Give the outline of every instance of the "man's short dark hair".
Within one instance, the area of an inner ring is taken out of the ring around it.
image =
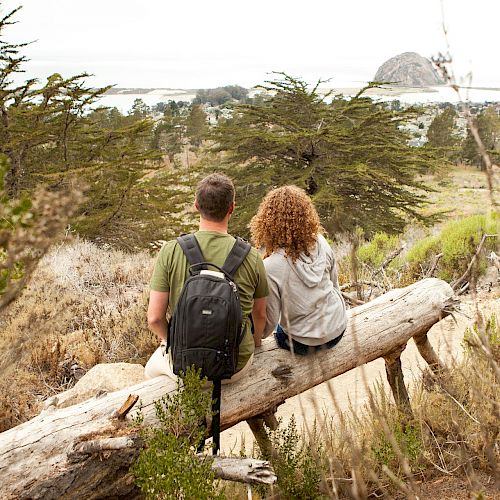
[[[201,216],[205,219],[216,222],[221,222],[227,214],[231,205],[234,201],[235,193],[234,185],[230,178],[225,175],[215,173],[209,175],[199,182],[196,191],[196,203]]]

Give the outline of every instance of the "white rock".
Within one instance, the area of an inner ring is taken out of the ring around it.
[[[50,407],[63,408],[86,400],[93,397],[104,397],[105,393],[119,390],[136,384],[144,381],[144,368],[141,364],[121,363],[104,363],[96,365],[92,368],[76,383],[74,387],[47,400],[44,406],[46,409]]]

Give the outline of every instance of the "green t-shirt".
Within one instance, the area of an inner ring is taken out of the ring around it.
[[[150,284],[152,290],[162,292],[169,292],[169,310],[174,311],[183,286],[188,276],[189,264],[182,250],[175,239],[166,243],[160,251],[155,264]],[[244,261],[235,274],[234,280],[238,287],[243,315],[248,318],[252,311],[254,299],[266,297],[269,293],[267,279],[263,262],[261,257],[256,249],[252,248]],[[235,242],[235,237],[215,231],[197,231],[195,235],[206,261],[222,267]],[[254,351],[254,343],[251,331],[250,321],[247,319],[243,338],[240,346],[237,370],[242,369]]]

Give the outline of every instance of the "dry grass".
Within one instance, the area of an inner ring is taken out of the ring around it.
[[[71,387],[79,376],[97,363],[122,361],[144,363],[156,345],[146,323],[147,285],[153,261],[147,253],[129,254],[108,248],[100,248],[86,241],[76,240],[75,242],[58,246],[43,258],[22,295],[5,311],[0,321],[0,371],[2,375],[0,385],[0,430],[4,430],[30,418],[38,412],[40,401],[51,395]]]
[[[467,355],[463,362],[440,380],[427,373],[412,395],[413,419],[409,419],[400,413],[381,388],[373,394],[369,406],[362,412],[355,412],[342,416],[340,421],[332,421],[330,426],[323,431],[323,435],[329,482],[341,498],[359,498],[356,492],[363,491],[367,494],[393,497],[398,494],[408,498],[421,496],[420,485],[441,477],[467,478],[467,485],[470,495],[492,487],[499,478],[498,462],[499,455],[499,422],[498,415],[500,387],[488,358],[474,350]]]
[[[426,182],[436,191],[428,194],[429,204],[426,211],[428,214],[442,212],[446,212],[446,219],[451,218],[464,217],[484,212],[490,205],[490,195],[488,187],[487,179],[484,172],[473,166],[460,165],[451,167],[447,170],[441,170],[437,175],[430,175],[425,178]]]

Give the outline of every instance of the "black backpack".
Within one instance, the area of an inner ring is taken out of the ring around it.
[[[218,452],[220,441],[220,400],[221,380],[230,378],[236,371],[240,345],[244,331],[241,305],[237,286],[234,282],[234,275],[247,256],[251,248],[250,244],[241,238],[237,239],[222,268],[205,261],[197,240],[192,233],[178,237],[177,240],[189,263],[189,276],[184,285],[171,320],[168,337],[174,373],[178,375],[185,373],[189,367],[193,366],[201,370],[201,376],[206,377],[214,383],[213,396],[213,418],[214,454]],[[222,273],[224,277],[200,273],[210,267]]]

